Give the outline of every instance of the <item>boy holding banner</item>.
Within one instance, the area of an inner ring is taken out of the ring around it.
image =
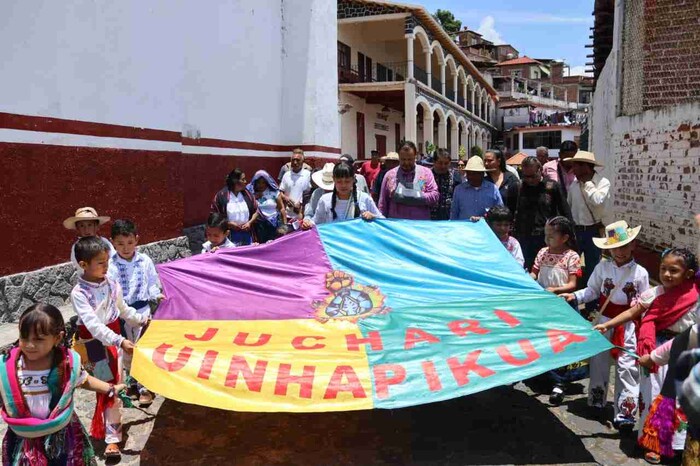
[[[609,250],[612,260],[601,261],[595,268],[585,289],[561,295],[569,302],[586,303],[598,300],[600,305],[596,324],[602,324],[614,318],[635,304],[642,293],[649,288],[648,272],[641,266],[635,262],[633,255],[636,239],[642,227],[630,228],[624,220],[606,226],[606,238],[594,238],[595,245],[601,249]],[[609,380],[609,368],[613,358],[616,362],[616,368],[613,424],[620,430],[632,430],[636,422],[639,392],[639,370],[635,359],[631,354],[636,352],[637,345],[634,322],[629,322],[614,329],[608,330],[604,334],[617,348],[595,355],[590,362],[590,382],[588,394],[588,406],[601,409],[605,406]],[[622,351],[618,348],[623,348],[630,352]]]

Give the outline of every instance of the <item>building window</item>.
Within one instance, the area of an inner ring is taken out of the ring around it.
[[[338,44],[338,67],[345,69],[350,69],[351,65],[351,49],[349,46],[338,41],[337,46]]]
[[[559,148],[561,141],[561,131],[546,131],[544,132],[528,132],[523,134],[523,149],[535,149],[540,146],[544,146],[553,149]]]

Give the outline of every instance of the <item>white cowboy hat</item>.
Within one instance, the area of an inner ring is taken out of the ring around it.
[[[315,184],[325,190],[330,191],[334,189],[333,172],[335,164],[331,163],[327,163],[323,165],[323,169],[312,174],[312,178]]]
[[[586,151],[579,150],[574,156],[562,159],[562,161],[575,162],[579,162],[588,163],[600,167],[604,167],[604,165],[596,161],[594,153]]]
[[[489,172],[494,170],[485,169],[484,163],[482,158],[478,156],[471,156],[468,160],[464,168],[460,169],[463,171],[484,172]]]
[[[400,160],[399,155],[397,152],[389,152],[384,158],[385,162],[387,160],[393,160],[398,161]]]
[[[83,207],[76,210],[75,215],[76,216],[70,217],[63,221],[63,224],[66,229],[76,229],[75,222],[82,221],[98,221],[100,225],[107,223],[111,218],[107,216],[99,216],[94,208],[90,207]]]
[[[641,226],[634,228],[629,227],[626,221],[617,221],[605,227],[605,238],[593,238],[593,241],[596,246],[601,249],[611,249],[621,247],[626,245],[633,241],[638,235],[641,229]]]

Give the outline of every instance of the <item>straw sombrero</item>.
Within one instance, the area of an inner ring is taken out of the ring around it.
[[[63,224],[66,229],[76,229],[75,222],[82,221],[98,221],[100,225],[107,223],[111,218],[107,216],[99,216],[94,208],[90,207],[83,207],[78,209],[77,209],[74,216],[70,217],[63,221]]]
[[[611,249],[621,247],[626,245],[633,241],[638,235],[641,229],[641,226],[634,228],[629,227],[626,221],[618,221],[606,226],[605,229],[605,238],[593,238],[593,241],[598,248],[603,249]]]
[[[575,162],[579,162],[588,163],[600,167],[604,167],[604,165],[596,161],[594,153],[586,151],[579,150],[573,157],[563,158],[562,161]]]
[[[325,190],[330,191],[334,189],[333,172],[335,164],[331,163],[326,163],[323,167],[323,169],[312,174],[312,178],[315,184]]]
[[[484,163],[482,158],[478,156],[474,156],[469,158],[464,168],[460,169],[463,171],[484,172],[489,172],[494,170],[485,169]]]

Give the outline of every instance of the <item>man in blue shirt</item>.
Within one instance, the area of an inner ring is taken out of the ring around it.
[[[503,202],[498,189],[495,184],[485,179],[484,174],[486,171],[482,158],[477,156],[472,156],[468,161],[465,168],[466,176],[466,180],[455,188],[451,209],[450,220],[470,220],[476,222],[486,215],[489,209],[495,206],[503,206]]]

